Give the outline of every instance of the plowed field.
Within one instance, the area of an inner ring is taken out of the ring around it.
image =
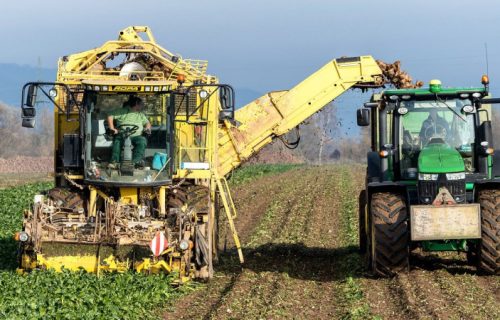
[[[165,319],[401,319],[500,319],[500,278],[493,276],[478,276],[474,267],[468,267],[465,255],[416,253],[412,257],[412,271],[390,279],[375,279],[365,274],[357,248],[357,196],[363,185],[363,166],[300,167],[284,172],[263,176],[240,184],[232,189],[239,212],[237,226],[244,244],[245,264],[240,266],[228,240],[228,251],[222,255],[214,279],[203,287],[176,301],[164,315]]]

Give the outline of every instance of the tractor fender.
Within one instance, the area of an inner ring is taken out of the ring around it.
[[[410,203],[409,199],[410,199],[407,187],[406,185],[400,183],[389,181],[383,182],[375,182],[367,183],[366,190],[366,197],[368,208],[371,206],[371,197],[373,193],[382,192],[387,192],[398,193],[404,196],[405,201],[408,205]]]
[[[479,201],[478,200],[478,195],[479,191],[486,189],[493,189],[500,190],[500,178],[496,178],[494,179],[476,180],[474,183],[473,197],[475,202]]]
[[[408,202],[409,197],[407,187],[406,185],[400,183],[389,181],[385,181],[387,182],[371,182],[367,184],[367,189],[368,200],[374,192],[396,192],[401,194],[405,196],[405,201],[406,199]]]

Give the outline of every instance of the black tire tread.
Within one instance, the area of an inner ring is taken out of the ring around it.
[[[495,275],[500,275],[500,190],[488,190],[479,191],[479,201],[481,208],[482,224],[481,222],[482,232],[481,242],[478,249],[478,269],[485,273]]]
[[[409,241],[408,212],[404,198],[399,194],[387,192],[381,192],[372,194],[371,207],[371,213],[373,236],[373,242],[372,270],[376,275],[384,277],[389,277],[394,275],[399,272],[408,271],[409,267]]]

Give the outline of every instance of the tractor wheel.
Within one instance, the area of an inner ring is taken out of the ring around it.
[[[358,231],[359,229],[359,251],[361,254],[365,254],[367,250],[367,240],[366,229],[365,218],[367,202],[366,199],[365,190],[362,190],[358,198],[358,209],[359,215],[358,219],[359,225]]]
[[[479,200],[481,208],[482,223],[481,224],[482,232],[481,241],[478,247],[478,252],[477,256],[478,260],[478,269],[485,273],[496,275],[500,275],[500,190],[482,190],[479,194]]]
[[[407,209],[404,198],[399,194],[385,192],[373,194],[371,201],[371,260],[371,267],[375,275],[386,277],[392,276],[399,272],[409,270],[409,239],[408,216]]]

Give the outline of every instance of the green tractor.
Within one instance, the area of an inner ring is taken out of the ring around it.
[[[366,264],[374,275],[386,277],[410,269],[410,252],[418,248],[424,251],[449,251],[466,252],[469,264],[476,264],[480,273],[500,275],[500,154],[494,154],[493,144],[496,133],[491,126],[495,122],[494,103],[500,103],[500,99],[488,98],[488,79],[485,75],[482,80],[483,88],[443,88],[438,80],[431,81],[428,88],[387,90],[375,95],[357,111],[358,126],[371,126],[371,150],[367,155],[367,167],[366,186],[359,198],[360,251],[364,254]]]

